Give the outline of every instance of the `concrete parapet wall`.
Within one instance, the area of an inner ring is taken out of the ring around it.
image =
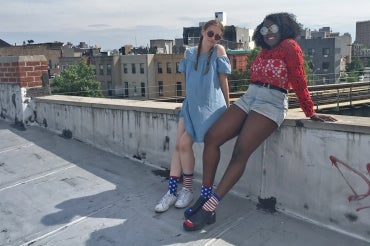
[[[10,121],[14,122],[18,126],[24,129],[26,125],[33,123],[35,119],[35,114],[34,103],[31,98],[27,94],[27,88],[23,88],[16,84],[6,84],[0,83],[0,118]]]
[[[46,86],[48,86],[48,81],[46,81],[47,85],[43,82],[48,79],[48,64],[44,55],[36,55],[34,56],[0,56],[0,117],[7,120],[12,121],[19,126],[23,128],[34,121],[35,115],[34,104],[32,100],[33,96],[43,94],[51,94]]]
[[[173,103],[155,103],[148,101],[143,101],[125,100],[79,97],[59,96],[48,96],[36,99],[37,117],[37,122],[48,129],[68,137],[72,137],[93,145],[97,147],[116,154],[148,162],[152,162],[159,166],[168,167],[171,154],[172,153],[176,137],[177,119],[177,112]]]
[[[370,163],[369,147],[370,143],[370,122],[368,118],[344,116],[335,116],[339,122],[331,123],[313,122],[305,118],[303,113],[291,111],[281,127],[272,134],[257,150],[250,159],[245,173],[233,189],[235,193],[255,201],[259,198],[276,198],[278,210],[296,216],[370,242]],[[145,163],[160,167],[169,168],[171,156],[175,144],[177,121],[177,112],[175,108],[181,104],[157,102],[59,96],[46,96],[35,99],[36,120],[39,125],[66,137],[71,137],[122,156],[138,159]],[[223,173],[230,158],[235,138],[222,146],[221,160],[216,178],[216,186]],[[202,144],[194,144],[196,158],[196,177],[200,179],[202,168],[201,164]],[[329,159],[330,155],[336,158],[334,163]]]

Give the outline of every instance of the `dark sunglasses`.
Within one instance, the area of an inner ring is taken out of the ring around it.
[[[278,32],[279,32],[279,27],[275,24],[274,24],[269,27],[263,26],[260,30],[261,35],[265,36],[266,35],[268,34],[268,30],[269,31],[274,34]]]
[[[217,41],[221,40],[222,37],[218,34],[216,34],[212,31],[208,31],[207,34],[208,37],[210,38],[215,37],[213,38]]]

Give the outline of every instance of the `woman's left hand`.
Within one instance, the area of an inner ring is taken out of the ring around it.
[[[315,114],[309,118],[314,121],[319,121],[323,122],[327,121],[329,122],[333,122],[337,121],[336,119],[328,115],[323,115]]]

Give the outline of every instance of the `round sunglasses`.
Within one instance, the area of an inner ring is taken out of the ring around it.
[[[218,34],[216,34],[212,31],[209,31],[206,33],[209,38],[215,37],[213,38],[217,41],[221,40],[222,37]]]
[[[269,31],[274,34],[278,32],[279,32],[279,28],[278,25],[274,24],[269,27],[263,26],[260,30],[261,35],[265,36],[266,35],[267,35]]]

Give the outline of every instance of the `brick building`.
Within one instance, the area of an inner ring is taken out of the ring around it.
[[[58,42],[49,43],[31,44],[16,46],[0,46],[0,56],[27,56],[44,55],[47,60],[49,72],[49,75],[56,74],[60,74],[60,66],[59,59],[62,55],[62,49],[63,43]]]

